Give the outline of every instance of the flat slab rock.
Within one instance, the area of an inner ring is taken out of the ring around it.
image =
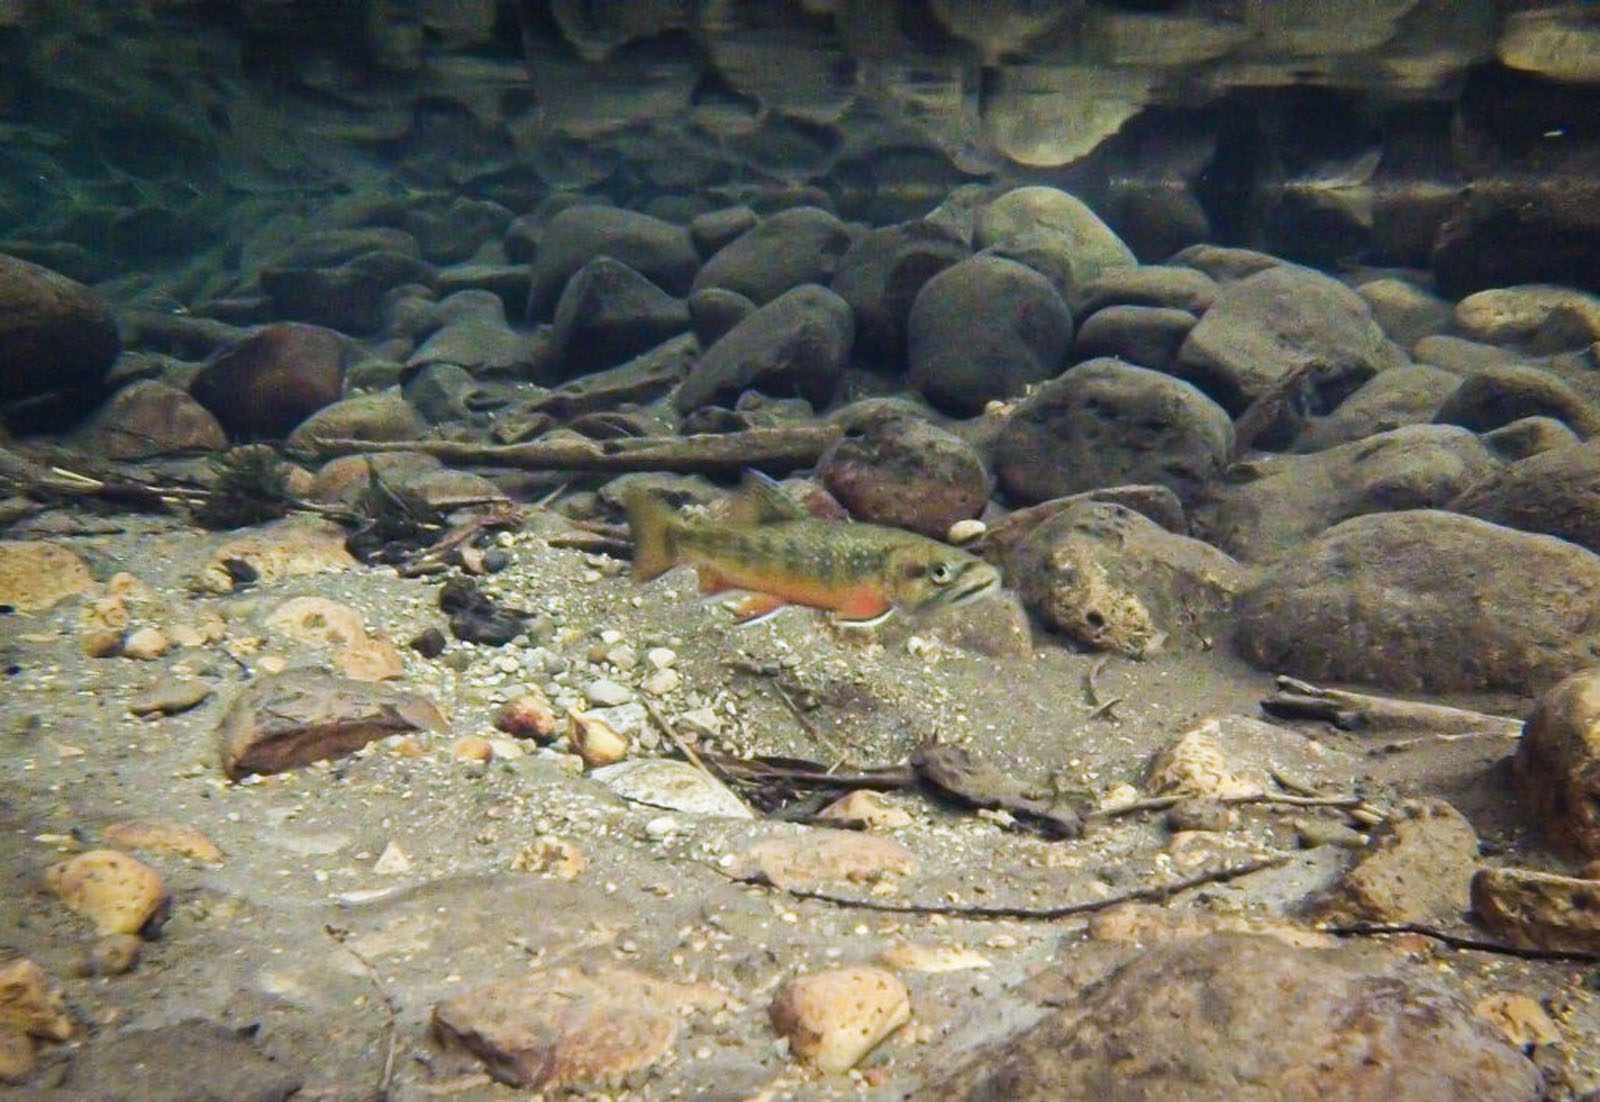
[[[214,1022],[192,1019],[153,1029],[100,1038],[75,1055],[64,1086],[48,1092],[47,1098],[61,1102],[211,1102],[282,1102],[296,1094],[303,1084],[300,1075],[263,1054],[253,1042],[254,1028],[236,1030]]]
[[[260,679],[237,697],[218,725],[222,768],[232,780],[254,773],[276,773],[354,752],[373,740],[393,734],[446,727],[446,719],[437,706],[423,697],[371,683],[350,680],[317,670],[292,670],[280,675]]]
[[[446,1046],[463,1046],[484,1061],[494,1078],[517,1088],[550,1089],[578,1081],[615,1082],[663,1057],[676,1040],[681,1018],[687,1011],[720,1009],[730,1005],[727,995],[711,985],[672,983],[621,967],[588,974],[576,968],[561,968],[526,976],[502,979],[436,1005],[432,1019],[435,1033]]]
[[[1459,999],[1422,972],[1376,967],[1351,950],[1297,950],[1272,937],[1213,934],[1157,947],[1072,996],[1041,1022],[1009,1041],[983,1052],[944,1082],[909,1096],[922,1102],[1044,1102],[1072,1098],[1127,1102],[1166,1098],[1198,1102],[1350,1102],[1380,1098],[1401,1102],[1532,1102],[1542,1096],[1542,1076],[1531,1062]]]

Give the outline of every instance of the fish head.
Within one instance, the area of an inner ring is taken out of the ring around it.
[[[929,540],[920,540],[896,550],[891,559],[894,603],[908,611],[939,605],[958,605],[999,589],[1001,578],[995,567],[970,553]]]

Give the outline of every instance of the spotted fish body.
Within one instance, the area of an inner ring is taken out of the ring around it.
[[[684,562],[696,566],[702,592],[748,591],[741,619],[754,619],[791,603],[832,611],[842,622],[874,622],[898,610],[913,611],[934,605],[961,603],[998,587],[997,570],[975,556],[911,532],[871,525],[829,521],[809,517],[767,480],[748,477],[730,524],[679,517],[667,504],[641,491],[627,500],[634,543],[634,575],[645,582]]]

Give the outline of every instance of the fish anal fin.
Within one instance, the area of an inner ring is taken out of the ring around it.
[[[752,624],[775,614],[786,606],[787,602],[782,598],[774,595],[756,592],[750,592],[731,604],[734,616],[735,623],[743,625]]]

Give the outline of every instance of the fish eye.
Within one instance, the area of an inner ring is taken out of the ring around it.
[[[955,572],[954,568],[949,562],[939,562],[932,565],[928,572],[930,579],[936,584],[946,584],[953,580]]]

